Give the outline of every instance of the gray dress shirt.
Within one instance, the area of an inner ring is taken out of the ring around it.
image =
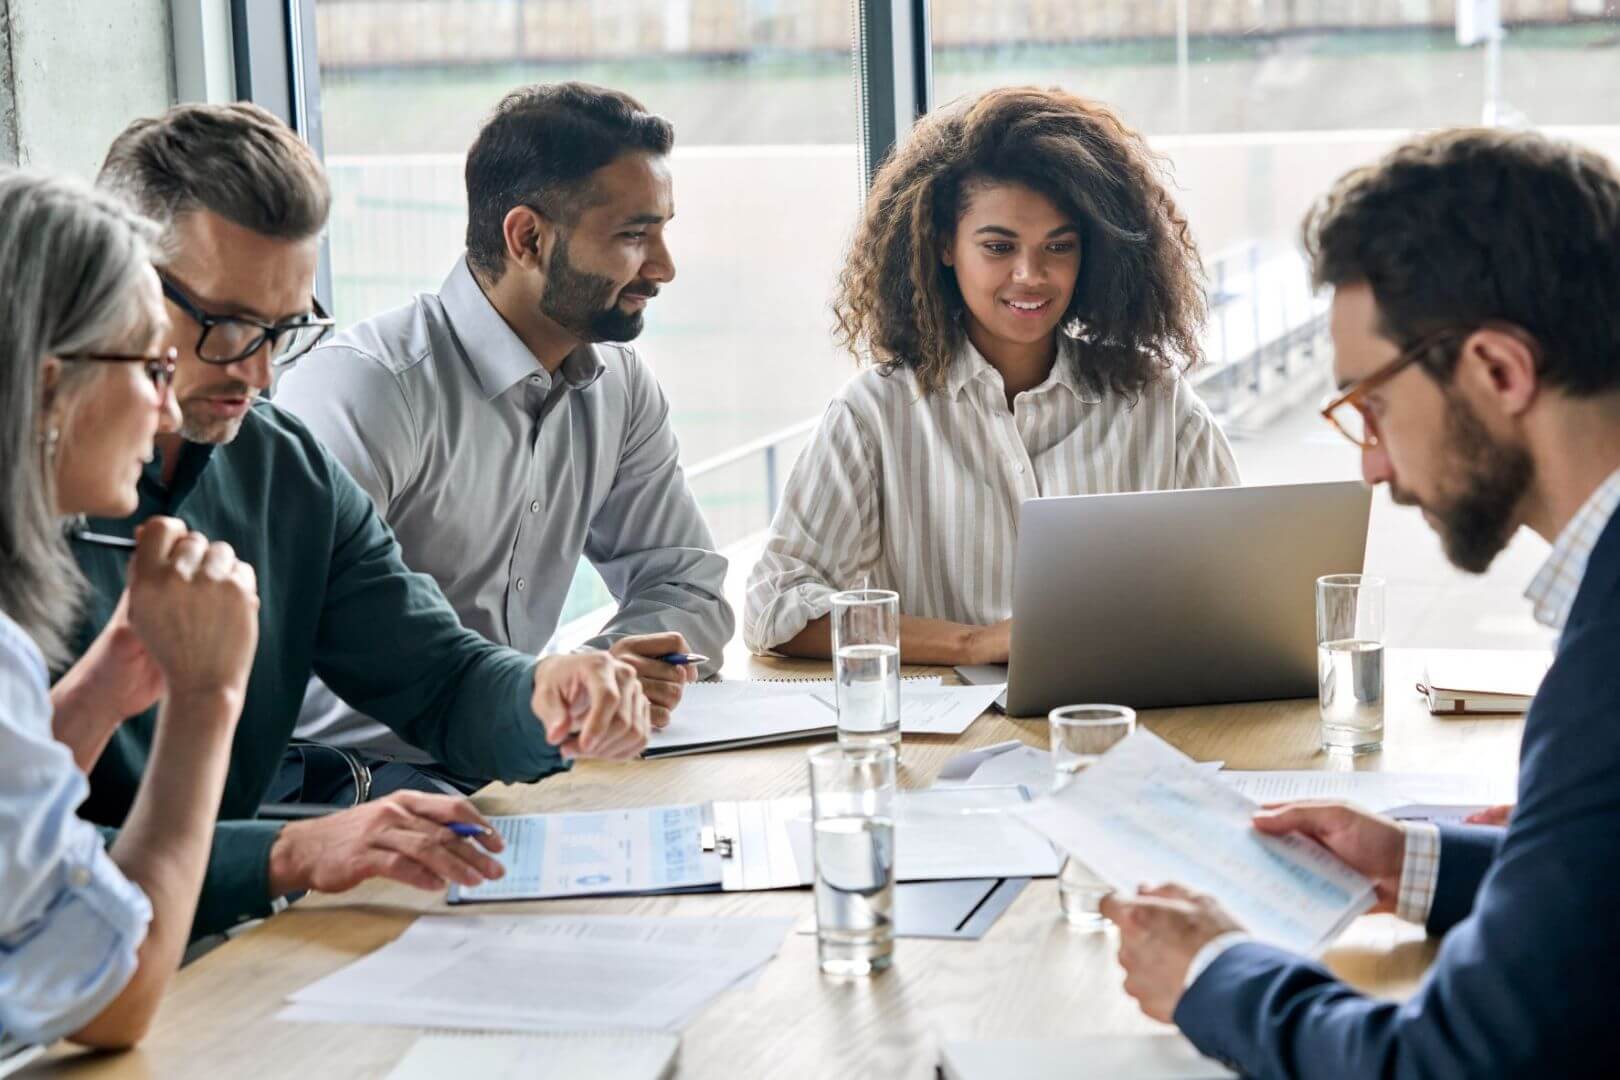
[[[620,606],[593,644],[601,648],[626,635],[671,630],[683,633],[694,650],[718,659],[735,625],[722,591],[726,568],[681,471],[666,398],[656,380],[631,347],[612,343],[580,347],[554,375],[548,374],[490,303],[462,259],[436,294],[419,294],[412,303],[350,328],[310,353],[279,381],[274,401],[304,421],[363,486],[397,536],[407,565],[436,579],[466,626],[495,641],[532,654],[543,650],[553,634],[581,553],[590,559]],[[296,735],[403,760],[430,760],[380,725],[354,714],[323,687],[312,683]]]

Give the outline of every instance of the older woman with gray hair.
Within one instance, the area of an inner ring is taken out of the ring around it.
[[[82,581],[63,535],[64,518],[85,514],[122,516],[135,509],[137,478],[158,430],[175,431],[179,418],[168,389],[175,359],[154,350],[167,323],[158,280],[150,263],[156,229],[114,198],[63,180],[14,172],[0,175],[0,559],[0,805],[0,1048],[65,1036],[93,1046],[126,1047],[144,1035],[184,949],[208,857],[212,830],[257,634],[257,591],[253,569],[174,519],[153,519],[141,529],[133,546],[125,648],[140,652],[154,694],[164,698],[154,748],[127,825],[108,849],[96,829],[76,816],[96,747],[69,748],[53,736],[47,670],[65,659],[64,641],[78,610]]]

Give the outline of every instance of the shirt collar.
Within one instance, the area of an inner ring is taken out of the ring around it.
[[[463,256],[452,270],[439,291],[440,301],[474,372],[486,400],[492,400],[527,378],[537,376],[545,391],[551,390],[552,378],[494,307],[476,280]],[[604,371],[604,365],[594,346],[582,345],[565,359],[558,372],[572,389],[583,389],[596,381]]]
[[[1591,554],[1609,522],[1620,507],[1620,470],[1615,470],[1588,499],[1557,537],[1549,556],[1526,589],[1525,597],[1533,603],[1535,620],[1550,628],[1561,631],[1569,618]]]
[[[1038,386],[1027,393],[1041,396],[1061,387],[1085,404],[1099,404],[1102,398],[1095,390],[1084,385],[1078,376],[1079,344],[1075,339],[1060,334],[1058,341],[1058,356],[1048,377]],[[999,371],[988,361],[964,334],[957,357],[947,376],[946,389],[951,398],[956,399],[972,382],[981,381],[988,383],[999,393],[1004,393],[1004,383]]]

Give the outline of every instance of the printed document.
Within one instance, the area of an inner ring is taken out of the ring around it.
[[[785,681],[743,680],[700,683],[687,686],[668,726],[651,734],[645,756],[656,757],[744,747],[835,733],[837,724],[836,691],[831,679]],[[940,676],[902,679],[902,715],[907,695],[920,690],[940,687]]]
[[[678,1029],[721,992],[749,976],[774,956],[793,920],[748,918],[698,919],[586,916],[430,916],[420,918],[391,944],[292,995],[281,1019],[507,1031],[582,1031],[610,1029]]]
[[[1222,780],[1246,797],[1260,804],[1312,799],[1334,799],[1348,801],[1380,814],[1415,803],[1433,806],[1476,806],[1513,802],[1515,797],[1516,778],[1510,775],[1441,774],[1415,774],[1362,771],[1352,772],[1320,771],[1229,771],[1218,774]]]
[[[450,903],[608,894],[660,892],[719,885],[722,873],[720,855],[702,850],[703,805],[692,804],[592,812],[499,816],[490,820],[506,843],[505,851],[490,854],[507,869],[504,877],[472,887],[451,884]]]
[[[1213,895],[1256,938],[1302,953],[1316,953],[1373,903],[1373,885],[1317,844],[1298,836],[1272,837],[1255,832],[1250,820],[1258,805],[1148,731],[1139,728],[1059,791],[1012,811],[1116,888],[1132,894],[1139,885],[1173,882]]]

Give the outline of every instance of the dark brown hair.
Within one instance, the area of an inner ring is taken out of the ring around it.
[[[997,89],[924,116],[892,157],[879,169],[839,281],[834,306],[838,341],[859,356],[865,348],[888,370],[910,368],[925,391],[940,389],[964,339],[964,302],[953,271],[940,258],[978,183],[1017,183],[1038,191],[1074,220],[1081,232],[1081,269],[1063,324],[1083,342],[1077,377],[1097,389],[1134,395],[1175,368],[1193,365],[1201,356],[1198,334],[1206,309],[1201,263],[1185,221],[1163,186],[1161,160],[1109,108],[1059,90],[1028,87]]]
[[[469,263],[486,281],[499,281],[505,265],[504,219],[514,206],[531,205],[555,221],[571,225],[588,202],[587,181],[592,174],[632,151],[666,156],[673,145],[673,127],[628,94],[580,82],[530,85],[509,93],[498,105],[469,149],[464,173],[469,211],[466,241]]]
[[[248,103],[179,105],[157,117],[135,120],[116,138],[103,164],[98,183],[126,195],[141,212],[167,228],[187,212],[204,208],[235,224],[268,237],[299,241],[318,234],[326,223],[332,197],[324,168],[309,146],[282,121],[264,109]]]
[[[1463,129],[1430,134],[1402,145],[1375,164],[1349,172],[1312,209],[1303,223],[1303,238],[1317,286],[1368,283],[1378,306],[1382,334],[1403,347],[1446,329],[1470,330],[1487,320],[1503,320],[1527,330],[1541,346],[1541,379],[1580,397],[1620,387],[1620,177],[1604,157],[1573,144],[1526,131]],[[1436,350],[1422,361],[1437,376],[1448,380],[1456,362],[1455,349]]]

